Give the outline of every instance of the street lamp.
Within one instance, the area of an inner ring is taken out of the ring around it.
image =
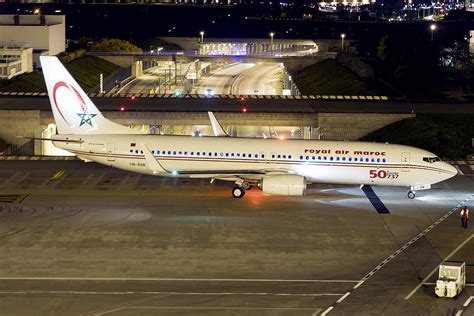
[[[269,33],[271,40],[271,53],[273,56],[273,39],[275,34],[273,33],[275,32],[270,32],[272,33]]]
[[[201,31],[200,33],[201,41],[201,46],[203,43],[204,31]]]
[[[344,48],[344,40],[346,36],[343,32],[340,36],[341,36],[341,52],[343,52]]]
[[[431,35],[431,41],[433,41],[434,37],[434,31],[435,31],[437,27],[436,28],[436,24],[432,24],[430,25]]]

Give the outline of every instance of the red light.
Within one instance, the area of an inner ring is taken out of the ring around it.
[[[120,111],[123,112],[125,111],[125,107],[121,106],[123,107],[120,107]]]
[[[133,95],[131,98],[133,100],[135,100],[136,96]]]
[[[248,111],[247,108],[243,108],[242,111],[244,113],[246,113]]]
[[[245,97],[241,96],[240,99],[240,101],[245,101]]]

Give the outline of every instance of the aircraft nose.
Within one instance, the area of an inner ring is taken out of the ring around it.
[[[452,174],[452,176],[454,176],[458,174],[458,170],[453,166],[451,164],[444,162],[442,163],[444,164],[443,169],[444,169],[448,172]]]

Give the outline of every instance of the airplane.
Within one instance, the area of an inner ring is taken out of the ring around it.
[[[86,162],[92,161],[120,169],[143,174],[171,177],[206,178],[212,182],[216,179],[235,182],[232,191],[233,198],[242,198],[247,190],[255,185],[268,195],[303,196],[308,183],[403,186],[409,187],[408,198],[413,199],[416,195],[415,191],[430,189],[431,185],[448,179],[456,175],[457,170],[434,154],[425,150],[408,146],[382,143],[334,141],[249,138],[229,137],[212,113],[210,113],[211,124],[217,137],[204,137],[153,135],[134,130],[106,119],[57,58],[53,56],[41,56],[40,59],[58,134],[51,136],[54,145],[70,152]]]

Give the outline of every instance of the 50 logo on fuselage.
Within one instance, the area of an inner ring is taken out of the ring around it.
[[[58,112],[64,121],[70,126],[71,126],[70,122],[66,118],[58,103],[57,97],[57,93],[60,88],[66,88],[69,92],[74,98],[81,107],[82,113],[75,113],[80,118],[80,122],[79,127],[83,126],[85,124],[92,126],[92,119],[98,114],[89,113],[86,103],[83,98],[79,92],[74,86],[63,81],[59,81],[54,85],[53,90],[53,98],[54,104]],[[63,109],[64,111],[68,111],[68,109]],[[63,108],[66,105],[62,104]]]
[[[369,172],[369,178],[373,179],[377,178],[382,179],[397,179],[399,176],[398,172],[392,172],[385,170],[379,170],[371,169]]]

